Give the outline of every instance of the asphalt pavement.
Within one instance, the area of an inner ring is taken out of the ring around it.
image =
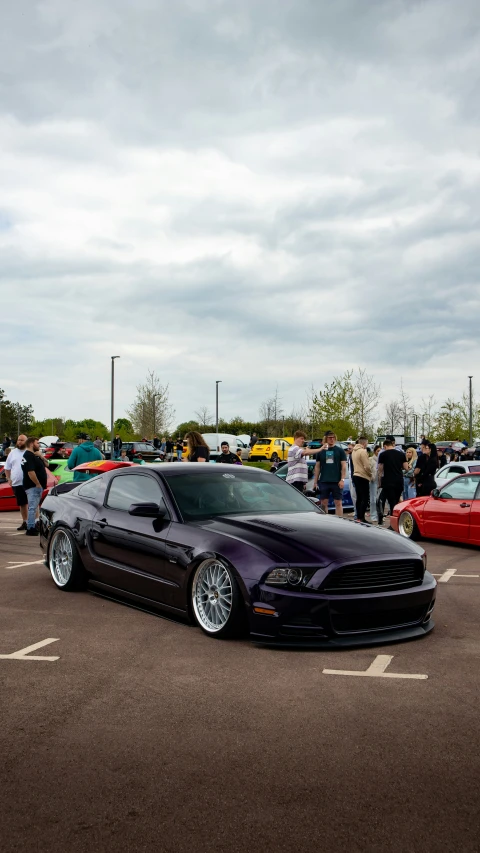
[[[426,543],[430,568],[439,582],[434,631],[422,640],[373,648],[335,651],[283,651],[258,647],[247,641],[217,641],[203,635],[199,629],[148,614],[86,592],[65,593],[56,589],[42,560],[37,539],[17,535],[18,515],[4,512],[0,519],[0,845],[2,852],[129,851],[270,853],[274,851],[400,853],[478,853],[480,846],[480,690],[480,550],[434,542]],[[323,671],[364,672],[373,665],[367,677]]]

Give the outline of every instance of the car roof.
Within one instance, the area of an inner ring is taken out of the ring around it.
[[[133,472],[138,473],[145,473],[152,471],[160,475],[177,476],[197,476],[206,471],[211,473],[216,472],[218,476],[229,473],[233,473],[237,476],[251,477],[260,475],[270,477],[271,473],[262,469],[237,465],[227,466],[219,464],[201,463],[172,463],[151,463],[146,466],[135,466],[119,469],[113,469],[103,474],[107,476],[113,475],[124,476]]]

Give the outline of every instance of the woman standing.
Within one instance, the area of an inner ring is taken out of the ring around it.
[[[418,457],[414,471],[416,490],[417,496],[429,496],[432,490],[436,487],[435,476],[438,466],[436,446],[425,440],[421,445],[421,455]]]
[[[191,431],[186,434],[185,439],[187,441],[188,449],[188,462],[209,462],[210,456],[210,451],[208,446],[201,434],[195,431]]]
[[[416,493],[414,477],[414,473],[417,463],[418,455],[415,449],[409,446],[406,451],[406,457],[408,465],[408,469],[404,474],[404,481],[403,500],[415,497]]]

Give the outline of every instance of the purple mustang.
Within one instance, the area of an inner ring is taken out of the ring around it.
[[[231,637],[247,630],[256,642],[284,645],[347,646],[379,643],[422,636],[432,629],[436,582],[426,570],[426,555],[421,547],[390,532],[322,514],[311,501],[279,478],[259,469],[236,466],[168,463],[110,471],[81,484],[54,487],[41,506],[41,547],[46,551],[46,562],[56,586],[64,591],[87,584],[97,592],[196,622],[211,637]]]

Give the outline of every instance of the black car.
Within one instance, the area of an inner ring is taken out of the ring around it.
[[[145,461],[152,461],[159,458],[160,451],[154,447],[153,442],[123,442],[121,450],[125,450],[130,462],[140,454]]]
[[[40,519],[41,545],[56,586],[64,591],[88,584],[94,589],[150,609],[165,610],[198,624],[208,635],[228,638],[248,629],[252,638],[264,643],[343,645],[378,643],[424,635],[432,629],[436,582],[426,570],[425,552],[416,544],[385,531],[321,514],[311,501],[287,483],[265,471],[252,468],[164,463],[146,468],[131,467],[105,473],[79,485],[56,486],[43,502]]]

